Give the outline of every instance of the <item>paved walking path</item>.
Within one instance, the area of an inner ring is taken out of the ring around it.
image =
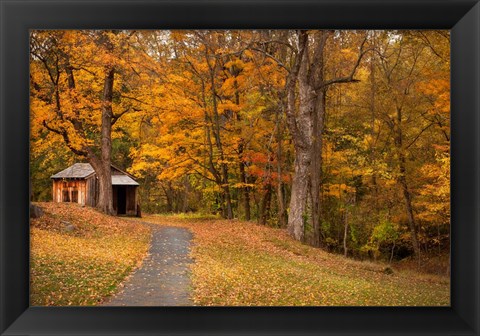
[[[165,227],[145,222],[142,223],[152,228],[152,241],[148,256],[144,260],[140,268],[133,273],[127,280],[123,289],[115,296],[105,302],[104,306],[187,306],[193,304],[190,297],[191,285],[188,265],[192,262],[188,255],[189,253],[192,235],[190,231],[184,228],[176,227]]]

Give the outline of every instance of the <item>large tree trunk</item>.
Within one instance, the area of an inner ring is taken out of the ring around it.
[[[289,212],[287,229],[291,236],[300,241],[304,241],[304,217],[306,214],[306,210],[307,194],[309,182],[309,171],[310,159],[308,151],[302,151],[298,150],[295,154],[294,173],[292,183],[292,187],[290,203],[290,212]]]
[[[354,82],[353,76],[364,54],[363,43],[360,47],[358,59],[348,76],[326,80],[324,76],[324,51],[327,39],[331,32],[325,31],[316,31],[309,33],[305,31],[298,31],[298,50],[286,82],[285,90],[287,97],[286,119],[288,128],[292,136],[295,152],[295,169],[292,184],[292,191],[290,203],[290,211],[288,221],[288,230],[295,239],[304,241],[304,217],[308,218],[314,232],[313,245],[320,246],[320,195],[322,184],[321,178],[322,162],[322,144],[325,108],[325,98],[327,87],[334,84]],[[299,100],[297,110],[297,91]],[[298,82],[298,91],[295,89]]]
[[[321,207],[322,169],[322,153],[324,120],[325,108],[325,92],[322,91],[317,94],[315,108],[314,106],[313,123],[311,153],[312,162],[310,168],[311,189],[310,192],[312,208],[313,246],[319,247],[321,242],[321,229],[320,225]]]
[[[111,170],[110,166],[106,166],[99,160],[90,158],[89,161],[96,173],[98,179],[99,187],[98,191],[99,191],[97,203],[96,208],[101,211],[107,214],[111,215],[115,214],[113,207],[113,199],[111,179]]]
[[[297,78],[298,82],[298,93],[299,99],[298,112],[295,117],[296,121],[293,137],[295,152],[295,169],[292,184],[292,192],[288,225],[290,233],[298,240],[304,241],[304,217],[308,219],[314,230],[313,241],[314,246],[320,246],[320,201],[321,179],[321,167],[323,119],[325,108],[323,81],[323,50],[326,38],[326,33],[320,32],[315,35],[315,39],[312,45],[313,54],[309,56],[308,40],[300,40],[305,45],[298,47],[305,50],[300,64]],[[288,126],[292,131],[291,121]],[[286,106],[293,105],[289,101]],[[306,207],[308,202],[310,206]]]
[[[324,120],[326,105],[326,91],[324,73],[324,51],[327,38],[329,33],[325,31],[316,31],[314,34],[315,40],[312,46],[313,53],[311,63],[307,74],[306,75],[307,84],[305,89],[312,93],[312,115],[311,113],[312,123],[311,158],[310,175],[311,182],[310,186],[311,206],[311,219],[313,230],[313,238],[312,245],[319,247],[321,242],[321,225],[320,227],[321,207],[322,173],[322,155]]]
[[[284,127],[282,127],[281,116],[282,111],[278,110],[276,114],[277,142],[277,192],[278,214],[278,218],[279,226],[283,228],[287,226],[288,217],[286,209],[284,193],[283,190],[282,169],[283,153],[282,138],[284,131]]]
[[[99,183],[99,195],[97,204],[97,208],[101,211],[107,214],[114,215],[111,173],[111,152],[112,148],[111,137],[113,112],[112,108],[113,88],[115,70],[112,68],[107,71],[105,79],[103,95],[103,99],[101,133],[101,159],[99,159],[94,155],[89,155],[89,160],[97,175]]]
[[[308,42],[308,36],[306,31],[298,31],[298,53],[293,66],[287,79],[286,86],[286,95],[287,99],[286,110],[286,119],[288,128],[292,136],[295,152],[294,170],[290,202],[290,211],[288,217],[287,229],[290,235],[295,239],[300,241],[304,241],[304,217],[306,208],[307,194],[307,189],[309,185],[310,147],[309,144],[311,140],[311,124],[310,113],[312,112],[305,108],[305,103],[309,101],[305,96],[305,92],[299,87],[300,100],[297,114],[296,100],[297,96],[296,91],[296,86],[301,71],[305,74],[306,61],[305,56],[308,52],[307,48]]]

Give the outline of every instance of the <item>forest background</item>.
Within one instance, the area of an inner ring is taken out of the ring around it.
[[[51,201],[51,175],[76,162],[91,162],[101,182],[111,162],[137,177],[140,184],[141,211],[151,213],[194,213],[200,216],[218,216],[228,219],[253,220],[265,225],[285,228],[297,240],[351,257],[388,260],[448,258],[450,237],[450,39],[448,31],[296,31],[290,30],[228,31],[33,31],[30,38],[31,122],[31,166],[32,200]],[[100,210],[111,213],[107,192],[102,198]]]

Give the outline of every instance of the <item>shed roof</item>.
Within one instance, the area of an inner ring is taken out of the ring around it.
[[[112,175],[112,185],[133,185],[138,186],[139,184],[134,180],[130,177],[126,175]]]
[[[88,163],[76,163],[71,166],[51,176],[51,178],[55,179],[58,178],[85,178],[95,173],[95,172],[92,166]]]
[[[51,176],[52,179],[77,178],[86,178],[96,173],[93,168],[89,163],[76,163],[71,166]],[[126,175],[112,175],[112,185],[133,185],[138,186],[139,184],[127,173],[122,171],[116,167],[112,166],[114,169]]]

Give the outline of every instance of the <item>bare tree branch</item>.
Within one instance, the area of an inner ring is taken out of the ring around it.
[[[324,81],[318,88],[314,88],[317,89],[324,88],[328,86],[336,83],[340,83],[359,82],[359,80],[353,78],[355,74],[357,69],[366,53],[373,50],[373,48],[369,48],[364,50],[364,46],[367,40],[367,37],[365,37],[361,44],[358,57],[356,62],[352,70],[348,76],[335,78],[330,80]]]

